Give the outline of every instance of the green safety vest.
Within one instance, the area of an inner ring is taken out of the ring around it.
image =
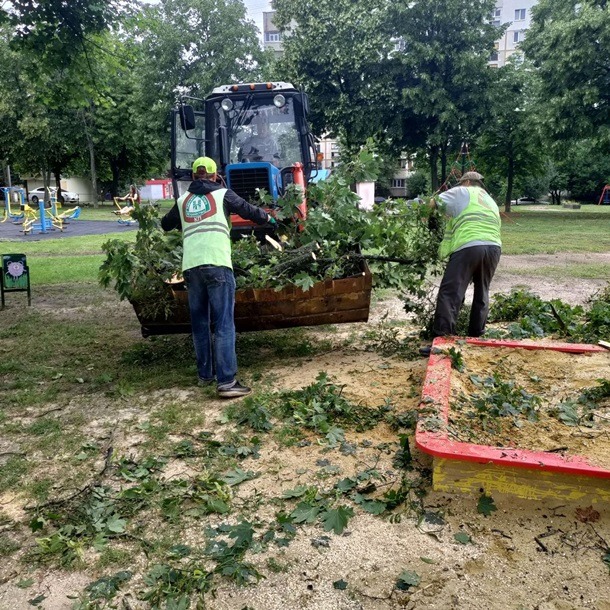
[[[486,191],[477,187],[466,187],[470,194],[470,200],[468,206],[456,217],[451,219],[447,222],[443,240],[440,246],[440,254],[443,259],[470,242],[489,242],[502,246],[500,234],[501,222],[498,206]]]
[[[202,265],[211,265],[232,268],[231,254],[230,225],[224,213],[223,199],[227,189],[219,189],[205,195],[199,195],[188,192],[179,198],[177,203],[182,224],[183,242],[183,248],[182,271]]]

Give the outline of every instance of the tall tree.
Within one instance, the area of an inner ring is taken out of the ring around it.
[[[444,183],[449,151],[458,151],[462,140],[474,138],[488,117],[489,104],[488,97],[491,75],[487,64],[495,41],[498,37],[498,30],[489,21],[495,4],[495,0],[446,0],[434,2],[427,0],[416,0],[406,3],[393,3],[389,18],[394,27],[394,35],[404,41],[405,51],[399,56],[401,65],[397,86],[400,96],[400,112],[415,115],[420,130],[424,135],[430,163],[432,189],[436,190],[439,184],[437,169],[439,159],[441,166],[441,179]],[[408,143],[408,133],[404,140]]]
[[[491,90],[491,115],[478,142],[477,152],[481,160],[481,167],[489,178],[494,174],[501,178],[495,182],[504,184],[503,190],[505,211],[510,212],[516,176],[532,174],[541,169],[542,157],[541,135],[537,127],[536,112],[533,103],[535,85],[531,68],[526,64],[509,62],[496,71],[497,78]]]
[[[133,0],[37,0],[12,0],[0,6],[0,21],[8,21],[15,29],[15,42],[20,43],[37,54],[39,59],[35,67],[42,68],[65,66],[84,51],[92,36],[106,31],[114,25],[118,25],[119,17],[134,8],[138,4]]]
[[[284,32],[284,54],[278,66],[286,79],[294,82],[310,93],[312,110],[311,117],[313,128],[319,135],[328,134],[341,139],[348,148],[364,143],[368,137],[381,135],[392,109],[393,86],[386,71],[388,57],[394,47],[387,24],[389,0],[274,0],[275,14],[274,21]]]
[[[599,137],[605,144],[605,151],[610,153],[610,3],[606,0],[541,0],[532,10],[532,23],[522,47],[528,57],[538,69],[541,83],[541,101],[549,110],[549,127],[555,137],[570,139],[576,137]]]
[[[394,153],[420,146],[428,148],[433,188],[438,186],[437,161],[445,168],[451,147],[458,149],[462,138],[475,135],[485,118],[488,107],[486,98],[489,81],[488,59],[499,31],[488,22],[495,0],[416,0],[406,3],[397,3],[386,0],[275,0],[276,22],[285,33],[285,55],[280,64],[288,76],[307,88],[312,98],[313,122],[319,133],[328,132],[339,137],[349,145],[363,144],[368,136],[392,149]]]

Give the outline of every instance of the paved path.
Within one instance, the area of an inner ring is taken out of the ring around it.
[[[48,231],[44,233],[33,231],[27,235],[23,235],[21,224],[14,224],[9,221],[0,223],[0,241],[35,241],[51,239],[60,239],[66,237],[82,236],[131,231],[138,229],[138,224],[134,222],[129,226],[120,224],[116,221],[79,220],[77,219],[65,224],[63,232],[58,230]]]

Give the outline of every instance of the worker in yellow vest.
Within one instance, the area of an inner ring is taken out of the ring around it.
[[[216,383],[218,396],[222,398],[234,398],[248,395],[251,391],[236,380],[237,368],[234,316],[235,286],[231,255],[230,214],[234,213],[260,225],[268,223],[275,224],[276,220],[261,208],[251,205],[231,190],[223,187],[217,183],[217,167],[215,161],[208,157],[199,157],[192,165],[193,180],[187,191],[161,220],[162,228],[167,231],[181,227],[183,238],[183,252],[182,269],[187,288],[193,338],[197,362],[199,385],[206,386]]]
[[[489,288],[501,255],[501,221],[498,206],[484,188],[482,175],[473,171],[464,173],[458,186],[438,195],[438,201],[433,200],[432,205],[438,207],[448,218],[440,250],[441,257],[449,257],[447,265],[439,288],[433,325],[433,336],[455,335],[458,316],[469,284],[474,283],[474,293],[467,336],[478,337],[484,333],[489,309]],[[430,346],[420,348],[421,355],[430,355]]]

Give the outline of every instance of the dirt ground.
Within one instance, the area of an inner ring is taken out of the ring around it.
[[[433,491],[428,478],[423,499],[414,494],[412,500],[419,510],[401,509],[399,520],[357,511],[342,534],[325,533],[319,525],[299,526],[296,538],[286,548],[274,548],[247,557],[266,575],[258,584],[242,588],[221,580],[214,597],[205,597],[208,610],[506,610],[610,610],[610,565],[601,559],[610,560],[610,507],[596,504],[587,512],[588,498],[577,504],[524,500],[493,494],[497,510],[486,516],[477,511],[478,496],[451,495]],[[264,521],[278,509],[269,501],[302,484],[330,488],[336,480],[375,467],[390,483],[399,476],[392,460],[399,446],[397,433],[382,423],[371,431],[346,433],[346,440],[356,449],[348,455],[313,442],[289,447],[266,443],[258,459],[247,458],[241,468],[258,472],[260,476],[235,488],[234,505],[248,507],[260,499],[255,517]],[[275,388],[299,388],[313,382],[320,371],[328,372],[352,401],[374,407],[389,401],[398,413],[416,409],[427,361],[407,361],[352,347],[341,347],[318,356],[289,359],[273,366]],[[0,610],[27,610],[39,594],[46,597],[37,607],[49,610],[67,610],[74,604],[67,596],[76,595],[101,574],[92,570],[68,571],[36,568],[8,559],[0,562]],[[582,303],[607,282],[595,280],[563,281],[511,274],[511,267],[562,265],[577,261],[574,254],[548,257],[503,257],[493,284],[493,292],[509,292],[513,286],[527,287],[544,299],[559,298],[571,304]],[[156,405],[177,397],[178,391],[173,389],[120,404],[136,420]],[[388,299],[376,302],[369,325],[385,317],[405,321],[399,299]],[[222,409],[227,405],[204,395],[202,404],[208,429],[220,434]],[[18,490],[0,497],[0,510],[16,519],[24,518]],[[414,478],[430,477],[431,457],[412,449],[415,463]],[[420,583],[402,591],[394,586],[404,570],[418,574]],[[139,439],[123,431],[116,452],[138,451]],[[200,388],[180,389],[179,401],[202,401]],[[148,608],[132,594],[117,607],[131,610]],[[363,333],[364,324],[341,328],[340,335]],[[610,254],[587,255],[586,261],[608,262],[610,270]],[[24,590],[16,585],[24,578],[33,578],[34,585]],[[119,430],[124,424],[114,411],[107,413]],[[43,306],[51,312],[61,304],[47,300]],[[134,314],[127,305],[117,306],[126,316]],[[133,593],[143,582],[134,578]],[[135,562],[136,571],[145,560],[144,556]],[[269,570],[270,558],[277,569]]]

